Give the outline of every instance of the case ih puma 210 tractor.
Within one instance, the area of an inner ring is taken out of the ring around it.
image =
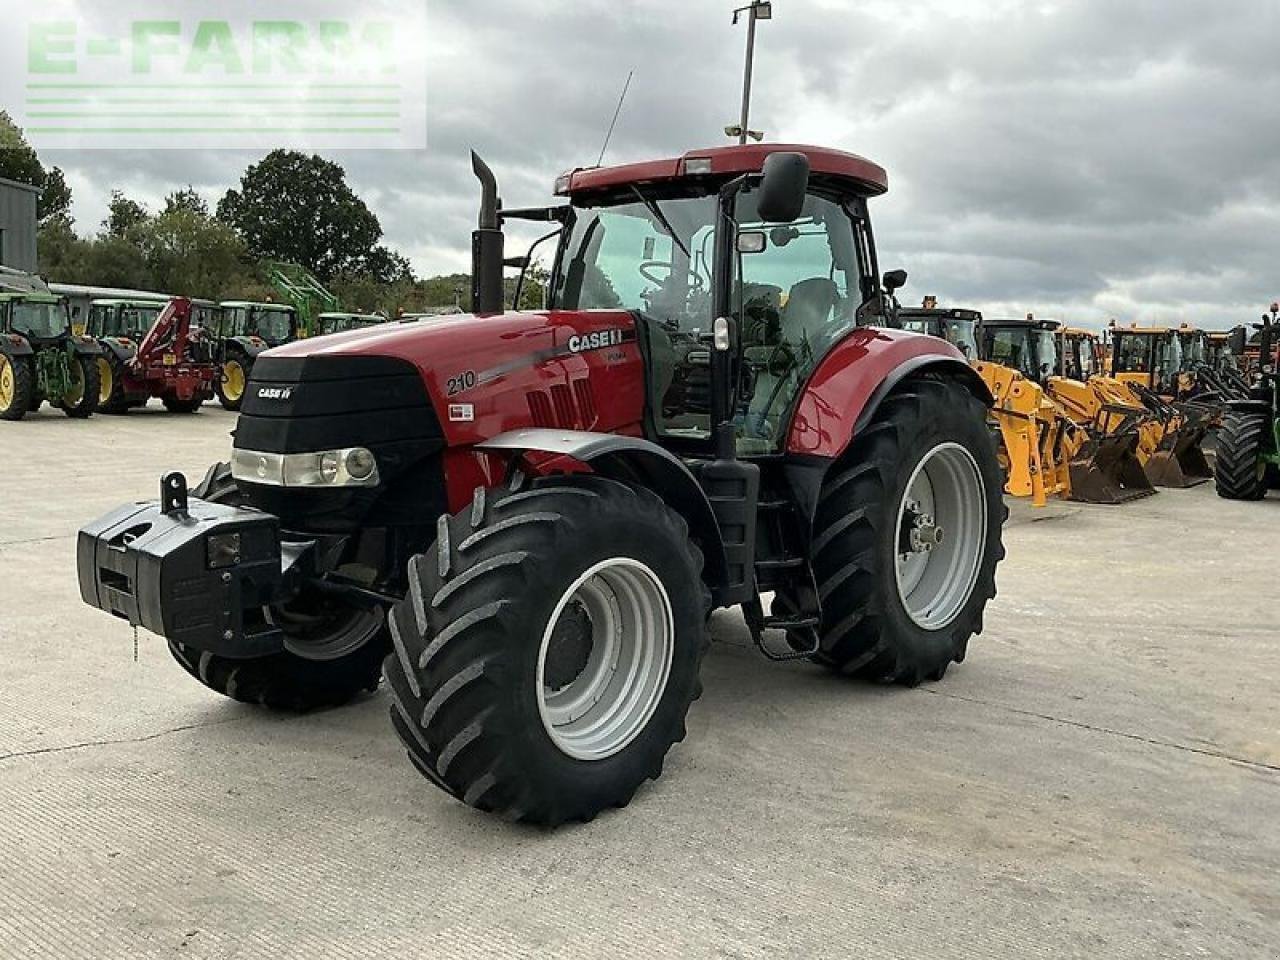
[[[573,171],[557,181],[560,206],[503,210],[489,168],[472,158],[484,195],[473,243],[473,314],[391,324],[288,345],[261,355],[252,372],[229,463],[213,467],[189,499],[181,474],[163,478],[161,501],[123,506],[80,532],[77,566],[84,600],[165,637],[178,664],[208,687],[236,699],[301,710],[337,704],[389,680],[393,724],[417,769],[433,784],[474,807],[542,825],[592,818],[602,808],[625,805],[683,735],[714,608],[740,606],[757,645],[772,660],[808,659],[845,674],[908,685],[940,679],[980,629],[1002,551],[1003,481],[986,421],[987,392],[958,349],[934,338],[881,327],[903,273],[879,277],[866,200],[887,190],[884,170],[857,156],[817,147],[746,146],[700,150],[672,160]],[[547,221],[561,228],[546,312],[503,312],[503,220]]]

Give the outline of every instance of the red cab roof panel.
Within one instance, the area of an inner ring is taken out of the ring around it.
[[[577,169],[557,179],[556,194],[570,195],[634,184],[653,183],[700,176],[719,177],[759,172],[767,156],[776,152],[804,153],[809,159],[812,173],[852,180],[869,195],[882,195],[888,188],[887,173],[882,167],[858,155],[828,148],[793,144],[750,144],[692,150],[681,157],[606,167]]]

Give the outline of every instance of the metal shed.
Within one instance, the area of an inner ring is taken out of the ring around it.
[[[0,177],[0,265],[28,272],[34,272],[37,267],[37,199],[40,191],[32,186]]]

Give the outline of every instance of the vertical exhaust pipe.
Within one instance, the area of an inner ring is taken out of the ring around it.
[[[503,270],[504,266],[504,238],[500,221],[500,202],[496,179],[492,171],[476,152],[471,152],[473,171],[482,186],[482,198],[477,229],[473,233],[472,248],[471,311],[476,314],[501,313],[504,308]]]

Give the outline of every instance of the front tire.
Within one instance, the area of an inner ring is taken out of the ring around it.
[[[199,411],[205,400],[205,396],[201,394],[196,394],[184,401],[175,395],[167,395],[162,398],[163,405],[170,413],[181,414],[191,414]]]
[[[230,411],[238,411],[242,405],[247,382],[250,363],[246,356],[238,351],[227,355],[215,384],[215,391],[218,399],[223,408]]]
[[[1264,414],[1241,413],[1229,413],[1218,433],[1215,461],[1215,483],[1219,497],[1232,500],[1255,501],[1264,499],[1269,487],[1267,465],[1261,458],[1265,448],[1266,435],[1271,426],[1271,419]]]
[[[550,826],[573,820],[588,821],[605,808],[625,806],[644,781],[659,777],[669,748],[684,738],[686,713],[701,691],[698,670],[707,642],[705,622],[710,600],[702,580],[702,554],[689,539],[686,523],[653,493],[596,477],[548,480],[524,492],[478,491],[473,507],[441,522],[436,551],[410,561],[410,595],[393,609],[390,626],[395,650],[383,667],[393,697],[392,722],[416,768],[432,783],[469,805],[513,819]]]
[[[58,405],[67,416],[76,419],[84,419],[90,417],[98,409],[100,390],[100,379],[96,356],[72,355],[67,359],[71,385],[67,391],[59,400]]]
[[[812,560],[822,605],[820,662],[840,672],[880,682],[913,686],[924,680],[940,680],[952,662],[963,662],[971,636],[982,631],[984,608],[996,594],[995,569],[1003,557],[1002,524],[1007,513],[1001,494],[1003,483],[995,446],[986,425],[986,407],[960,384],[924,378],[901,386],[883,402],[870,426],[857,436],[841,464],[831,471],[821,493],[814,528]]]
[[[375,692],[380,682],[382,661],[391,645],[381,612],[373,618],[363,620],[355,614],[347,618],[351,628],[369,636],[360,646],[339,654],[322,651],[308,658],[288,649],[265,657],[249,659],[233,659],[169,642],[170,653],[184,670],[208,688],[231,699],[283,711],[300,713],[341,706],[365,692]],[[191,491],[191,496],[215,503],[243,505],[244,501],[231,475],[228,463],[214,465],[201,483]],[[301,643],[293,643],[297,649],[304,649]]]
[[[0,354],[0,419],[11,421],[20,421],[33,408],[35,393],[34,375],[30,359],[23,357],[12,357],[6,354]]]

